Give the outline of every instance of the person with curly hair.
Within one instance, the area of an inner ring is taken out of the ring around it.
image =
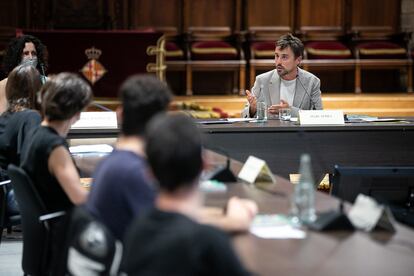
[[[47,67],[48,55],[46,46],[37,38],[33,36],[29,35],[23,35],[13,39],[9,44],[3,59],[3,71],[7,76],[14,68],[20,64],[27,64],[35,67],[39,72],[43,84],[45,80],[45,71]],[[6,86],[8,78],[4,78],[0,83],[0,114],[7,110],[7,101],[5,93]]]

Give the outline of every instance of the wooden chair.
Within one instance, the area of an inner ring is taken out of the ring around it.
[[[189,30],[189,47],[186,74],[186,95],[193,95],[193,71],[231,71],[234,73],[233,86],[233,93],[243,95],[245,88],[245,74],[246,62],[244,56],[244,52],[241,45],[242,41],[242,34],[232,33],[229,27],[191,27]]]
[[[349,38],[340,31],[336,32],[330,30],[326,31],[317,30],[319,31],[314,31],[304,32],[300,35],[305,47],[304,52],[304,58],[302,62],[303,68],[308,71],[350,71],[354,72],[356,63],[355,59],[353,57],[352,52],[349,46]]]
[[[354,51],[356,60],[355,79],[355,93],[362,93],[361,84],[361,70],[390,69],[398,69],[406,72],[407,80],[406,84],[407,92],[412,93],[413,91],[412,78],[412,58],[408,43],[411,34],[405,33],[401,33],[395,34],[372,30],[373,31],[355,32],[353,37]]]

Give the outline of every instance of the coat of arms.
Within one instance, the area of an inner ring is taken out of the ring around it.
[[[83,67],[81,71],[84,76],[92,85],[96,82],[103,77],[103,75],[107,72],[105,68],[98,60],[100,56],[102,53],[102,51],[94,47],[88,49],[87,50],[86,48],[85,53],[89,60]]]

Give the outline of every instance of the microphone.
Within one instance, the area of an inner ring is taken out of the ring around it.
[[[41,71],[41,81],[43,85],[46,83],[46,78],[47,80],[44,67],[44,64],[42,63],[39,64]]]
[[[114,111],[109,108],[95,102],[92,102],[91,105],[98,108],[99,109],[105,111],[109,111],[111,112]]]
[[[237,180],[235,176],[231,170],[230,167],[231,160],[229,155],[226,151],[221,148],[213,147],[209,147],[210,149],[219,153],[225,156],[226,158],[226,165],[220,165],[215,168],[211,171],[207,172],[204,176],[205,179],[215,180],[226,183],[227,182],[236,182]]]
[[[297,72],[296,79],[297,79],[304,90],[306,95],[308,96],[310,100],[311,108],[310,110],[315,110],[315,105],[311,96],[306,88],[301,81],[299,77],[299,68]],[[301,102],[299,106],[301,106],[303,102],[304,97],[303,96]]]

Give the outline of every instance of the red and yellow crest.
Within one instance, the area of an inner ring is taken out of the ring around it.
[[[100,56],[102,53],[102,51],[94,47],[88,49],[87,50],[86,48],[85,53],[89,60],[83,67],[81,71],[84,76],[92,85],[96,82],[103,77],[103,75],[107,72],[105,68],[98,60]]]

